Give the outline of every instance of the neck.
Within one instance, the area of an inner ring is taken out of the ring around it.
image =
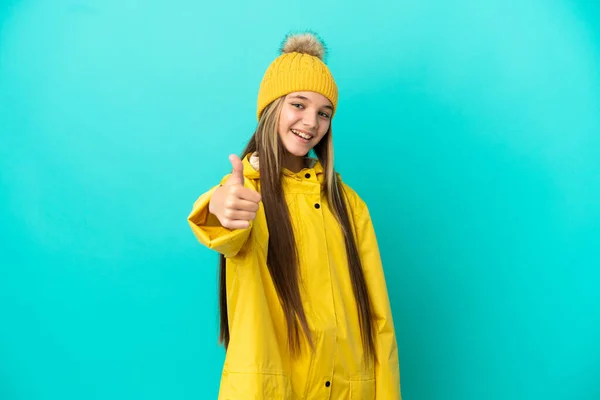
[[[304,157],[301,157],[293,155],[288,153],[285,157],[283,166],[293,172],[298,172],[304,168],[306,166]]]

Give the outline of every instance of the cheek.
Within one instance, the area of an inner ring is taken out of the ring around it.
[[[324,136],[328,131],[330,126],[330,122],[328,119],[327,121],[323,121],[320,125],[319,123],[319,136]]]
[[[280,114],[279,120],[279,124],[278,128],[280,133],[284,133],[289,129],[292,124],[294,117],[293,113],[284,111],[282,110]]]
[[[286,113],[281,112],[279,119],[278,130],[278,131],[280,135],[285,133],[288,130],[289,126],[288,119]]]

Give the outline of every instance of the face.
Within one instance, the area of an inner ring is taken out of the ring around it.
[[[332,103],[324,96],[318,93],[312,92],[294,92],[285,97],[283,106],[281,110],[278,131],[281,140],[284,146],[290,154],[299,157],[304,157],[325,135],[329,129],[333,112]]]

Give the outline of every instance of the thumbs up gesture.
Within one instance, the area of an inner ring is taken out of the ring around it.
[[[232,154],[229,158],[232,165],[232,174],[222,187],[217,189],[212,196],[209,205],[209,211],[218,218],[222,226],[229,229],[244,229],[250,227],[250,221],[254,220],[258,211],[261,198],[259,193],[251,189],[244,187],[243,165],[241,160],[237,156]]]

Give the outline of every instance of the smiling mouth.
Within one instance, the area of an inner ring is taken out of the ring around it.
[[[298,131],[294,129],[291,129],[291,132],[295,135],[305,140],[309,140],[312,139],[312,136],[306,133]]]

